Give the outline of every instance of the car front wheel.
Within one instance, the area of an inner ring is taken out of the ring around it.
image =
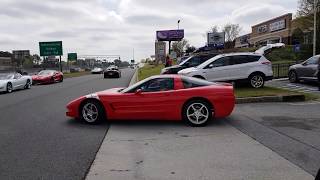
[[[290,71],[288,77],[289,75],[289,80],[291,83],[295,83],[299,81],[298,78],[298,76],[296,72],[294,71]]]
[[[12,84],[10,83],[8,83],[7,86],[7,93],[11,93],[13,90]]]
[[[25,89],[30,89],[31,87],[31,81],[28,79],[25,86]]]
[[[93,100],[88,100],[82,105],[81,110],[81,118],[87,123],[92,124],[96,124],[104,120],[105,119],[105,115],[103,107],[97,101]]]
[[[207,102],[199,100],[194,100],[196,101],[192,101],[186,104],[183,111],[183,117],[184,119],[189,125],[197,127],[205,126],[208,122],[208,121],[212,119],[212,116],[214,112],[211,107]]]

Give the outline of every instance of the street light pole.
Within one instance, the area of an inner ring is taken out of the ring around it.
[[[180,20],[178,20],[178,29],[179,31],[179,26]]]
[[[314,34],[313,49],[313,54],[315,57],[316,53],[316,46],[317,40],[316,42],[317,35],[317,31],[316,33],[317,29],[317,23],[316,25],[317,21],[316,23],[317,19],[317,0],[314,0]]]

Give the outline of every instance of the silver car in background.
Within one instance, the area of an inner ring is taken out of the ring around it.
[[[4,74],[0,74],[0,92],[5,92],[10,93],[14,90],[21,89],[30,89],[32,84],[32,77],[30,76],[23,76],[19,73],[6,73]]]
[[[319,58],[320,60],[320,55],[317,55],[310,58],[302,63],[290,66],[288,75],[289,79],[289,81],[293,83],[298,82],[301,80],[308,80],[317,81],[318,64]]]

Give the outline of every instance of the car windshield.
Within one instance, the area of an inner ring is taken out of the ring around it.
[[[41,71],[37,74],[40,75],[49,75],[53,74],[53,71]]]
[[[188,58],[181,62],[179,65],[182,66],[188,61],[192,58],[194,57],[192,56]]]
[[[0,74],[0,80],[3,80],[12,79],[13,75],[14,74]]]

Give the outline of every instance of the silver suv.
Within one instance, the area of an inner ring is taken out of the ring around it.
[[[290,82],[295,83],[293,82],[298,82],[301,80],[317,80],[317,74],[318,62],[320,58],[320,55],[317,55],[310,58],[302,63],[290,66],[288,75],[289,79]]]

